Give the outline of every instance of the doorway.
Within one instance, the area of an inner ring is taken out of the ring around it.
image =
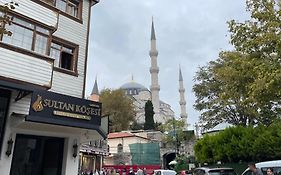
[[[40,136],[27,135],[17,134],[16,139],[13,157],[12,164],[10,172],[10,175],[59,175],[61,174],[63,154],[64,140],[63,138],[48,137]]]
[[[3,89],[0,89],[0,151],[1,153],[3,139],[4,137],[5,132],[5,128],[7,116],[8,108],[9,108],[9,104],[11,93],[11,91]]]

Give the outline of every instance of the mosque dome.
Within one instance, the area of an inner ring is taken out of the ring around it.
[[[123,84],[120,88],[124,90],[125,90],[126,95],[137,95],[140,93],[138,92],[144,91],[148,91],[148,89],[144,86],[140,84],[133,81]]]

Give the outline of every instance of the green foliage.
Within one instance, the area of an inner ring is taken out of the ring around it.
[[[269,127],[266,127],[261,125],[255,128],[251,127],[244,127],[240,126],[228,128],[215,135],[206,135],[196,143],[195,147],[194,147],[197,160],[203,163],[203,162],[214,163],[218,161],[227,162],[236,162],[243,161],[247,162],[252,161],[262,161],[269,160],[280,159],[281,155],[281,150],[280,146],[281,142],[280,135],[281,137],[281,122],[271,124]]]
[[[203,113],[200,117],[201,124],[206,128],[211,128],[222,122],[227,122],[236,125],[246,126],[249,125],[262,124],[266,126],[270,125],[275,119],[279,118],[281,111],[281,45],[280,34],[281,15],[280,4],[273,0],[247,0],[247,9],[251,14],[251,19],[241,23],[237,22],[233,20],[228,22],[231,35],[231,42],[236,50],[221,52],[217,60],[209,62],[207,65],[200,68],[195,77],[196,84],[194,85],[193,89],[197,98],[194,107]]]
[[[163,138],[163,141],[169,144],[173,145],[178,144],[185,140],[185,136],[184,129],[185,124],[183,120],[179,120],[171,119],[164,124],[163,123],[160,127],[160,130],[164,133],[166,133],[165,138]],[[179,143],[176,143],[177,142]]]
[[[140,124],[135,121],[134,121],[130,127],[131,130],[142,130],[144,128],[142,124]]]
[[[144,129],[147,130],[155,129],[155,125],[153,115],[154,117],[153,105],[151,101],[149,99],[145,104],[145,118]]]
[[[14,2],[10,2],[8,3],[3,4],[5,5],[0,5],[0,35],[4,34],[5,35],[11,36],[12,34],[12,32],[7,30],[6,27],[6,25],[11,25],[11,23],[13,19],[12,17],[8,15],[9,10],[14,10],[16,5],[17,7],[18,5],[18,4]]]
[[[110,128],[110,132],[116,132],[124,130],[128,130],[130,123],[134,121],[135,112],[134,110],[133,101],[128,97],[127,97],[122,89],[113,90],[109,89],[105,89],[101,91],[100,97],[100,101],[102,104],[102,111],[103,115],[110,115],[112,123],[112,127]]]
[[[179,173],[180,173],[181,170],[187,170],[189,169],[188,165],[189,161],[189,158],[187,156],[181,155],[179,156],[177,156],[175,160],[176,160],[177,164],[174,166],[174,170]]]

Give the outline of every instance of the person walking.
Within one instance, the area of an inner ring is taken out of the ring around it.
[[[140,168],[138,168],[137,173],[137,175],[144,175],[143,172],[144,171]]]
[[[130,170],[128,174],[129,175],[135,175],[134,170],[133,172],[133,168],[130,168]]]
[[[262,171],[260,170],[262,169],[257,168],[255,164],[255,163],[252,162],[248,164],[249,169],[251,170],[253,175],[263,175]]]

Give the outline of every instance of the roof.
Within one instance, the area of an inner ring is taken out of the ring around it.
[[[155,34],[154,23],[152,19],[151,35],[151,40],[156,40]]]
[[[118,132],[114,133],[109,133],[108,135],[108,139],[122,138],[133,137],[137,137],[149,140],[148,138],[142,137],[131,133],[123,132]]]
[[[232,127],[233,125],[226,122],[222,123],[221,123],[217,125],[213,128],[210,129],[203,133],[210,133],[214,132],[221,131],[229,127]]]
[[[183,81],[182,72],[181,73],[181,68],[179,68],[179,81]]]
[[[127,90],[128,89],[133,89],[144,90],[148,90],[146,87],[140,84],[133,81],[131,81],[131,82],[123,84],[120,88],[123,89]]]
[[[97,79],[95,79],[95,81],[93,89],[91,95],[95,94],[98,95],[99,95],[99,92],[97,83]]]

